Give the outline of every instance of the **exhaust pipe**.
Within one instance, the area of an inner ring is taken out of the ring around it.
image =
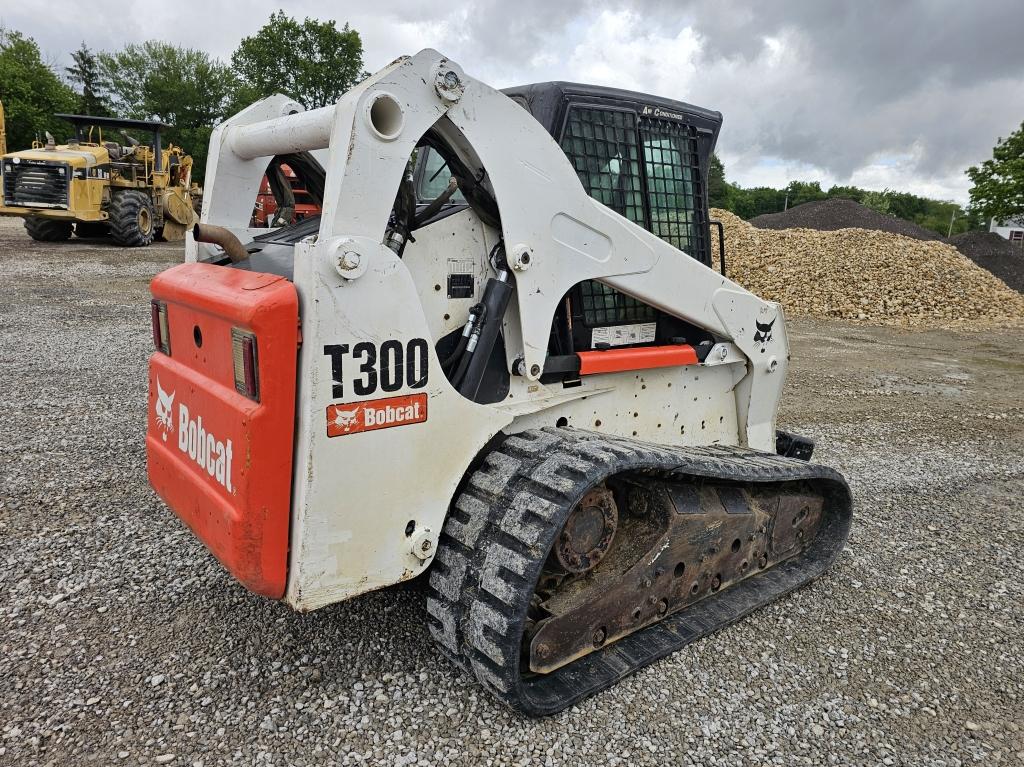
[[[239,239],[228,229],[214,225],[196,223],[193,229],[194,241],[218,245],[222,248],[232,263],[237,263],[249,258],[249,254]]]

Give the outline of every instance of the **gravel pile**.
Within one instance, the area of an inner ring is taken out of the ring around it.
[[[26,767],[95,765],[252,766],[291,765],[484,765],[877,766],[952,767],[1017,765],[1024,757],[1024,650],[1024,413],[1019,398],[1021,332],[904,335],[886,328],[800,321],[789,325],[794,357],[781,425],[819,439],[818,458],[848,474],[857,502],[851,543],[832,570],[812,584],[556,717],[527,722],[501,708],[435,651],[425,625],[424,595],[414,587],[388,589],[303,616],[243,591],[154,495],[147,486],[142,438],[146,422],[145,367],[150,348],[147,279],[182,256],[167,245],[130,252],[88,244],[38,245],[0,222],[0,719],[0,764]]]
[[[920,240],[891,233],[857,228],[823,232],[812,229],[758,229],[727,211],[712,210],[712,217],[724,222],[726,233],[726,252],[728,276],[761,297],[781,303],[789,315],[844,319],[897,326],[975,329],[1024,326],[1024,297],[945,243]],[[717,231],[712,252],[717,254]]]
[[[779,213],[761,215],[749,220],[752,225],[761,229],[782,229],[803,228],[827,231],[856,228],[887,232],[925,241],[942,239],[937,233],[897,217],[880,213],[851,200],[835,198],[806,203]]]
[[[997,276],[1009,286],[1020,292],[1024,292],[1024,247],[1010,242],[996,233],[975,231],[953,236],[947,241],[964,255],[983,268]]]

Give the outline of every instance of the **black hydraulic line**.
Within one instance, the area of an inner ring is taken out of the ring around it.
[[[472,336],[463,359],[468,360],[463,376],[456,385],[462,395],[475,402],[486,368],[499,333],[503,319],[514,289],[509,280],[509,271],[502,269],[496,278],[490,278],[486,285],[482,301],[484,312],[474,331],[475,341]]]
[[[468,342],[469,335],[468,333],[461,336],[456,347],[451,354],[441,361],[441,368],[447,373],[451,367],[461,356],[464,352]]]
[[[713,220],[709,220],[709,232],[710,230],[710,226],[715,226],[718,228],[719,236],[718,240],[719,244],[720,264],[721,275],[726,276],[726,261],[724,239],[724,226],[721,221]]]
[[[459,389],[461,388],[461,384],[473,352],[471,350],[466,352],[460,357],[459,364],[451,378],[450,382],[454,388]]]
[[[469,311],[469,317],[456,347],[441,363],[442,367],[446,374],[448,373],[450,368],[458,361],[465,351],[472,332],[479,318],[482,314],[483,308],[482,304],[475,304]]]
[[[454,388],[459,389],[466,373],[479,341],[481,326],[486,315],[486,305],[480,305],[481,310],[480,314],[473,323],[465,348],[458,360],[458,366],[450,379],[450,382]]]

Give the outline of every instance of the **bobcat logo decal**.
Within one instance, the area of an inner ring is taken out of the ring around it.
[[[155,411],[157,424],[162,429],[162,438],[166,442],[168,433],[174,429],[174,425],[172,413],[173,402],[175,397],[175,391],[168,394],[163,389],[157,377],[157,399],[155,403]]]
[[[352,410],[347,410],[335,409],[334,424],[345,432],[349,432],[355,424],[360,410],[360,406]]]
[[[772,328],[778,317],[771,319],[771,322],[765,323],[759,322],[755,320],[756,330],[753,339],[755,345],[759,345],[762,353],[766,351],[767,344],[772,340]]]
[[[326,412],[327,436],[330,438],[419,423],[426,421],[428,400],[426,392],[351,403],[334,403],[327,405]]]

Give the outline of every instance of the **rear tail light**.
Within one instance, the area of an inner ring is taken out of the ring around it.
[[[257,340],[253,334],[236,328],[232,328],[232,348],[235,386],[237,391],[255,401],[259,402],[259,386]]]
[[[167,305],[163,302],[152,300],[151,307],[152,334],[155,349],[165,354],[170,355],[170,347],[167,314]]]

